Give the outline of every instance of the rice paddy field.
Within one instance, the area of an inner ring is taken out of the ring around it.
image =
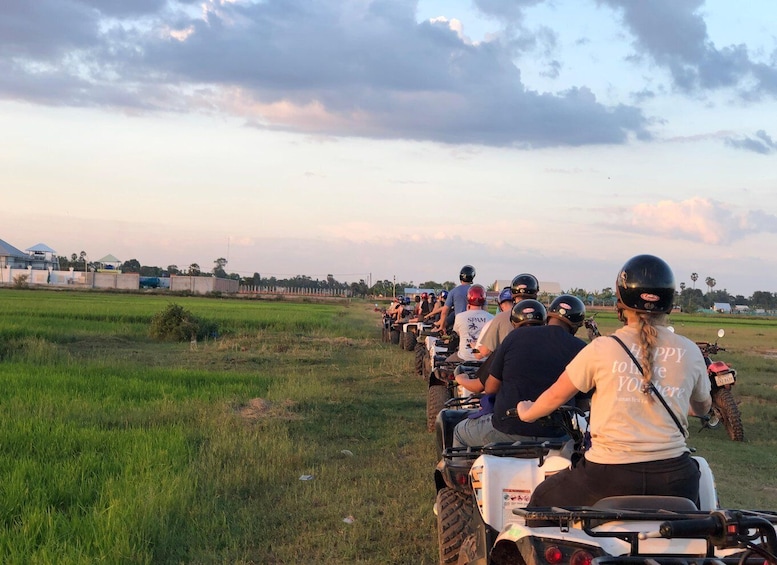
[[[371,304],[358,301],[319,303],[109,293],[0,289],[0,563],[436,563],[437,554],[432,473],[436,463],[433,438],[425,428],[426,384],[413,373],[412,355],[380,340],[380,317]],[[696,340],[714,341],[719,326],[727,331],[720,343],[728,350],[718,356],[738,368],[737,396],[745,423],[746,443],[731,442],[723,430],[693,430],[689,442],[713,467],[723,507],[777,508],[777,442],[772,432],[777,415],[777,321],[721,316],[671,318],[676,330]],[[198,341],[157,341],[149,336],[153,318],[174,303],[213,325],[218,330]],[[611,312],[596,316],[604,334],[618,325]]]

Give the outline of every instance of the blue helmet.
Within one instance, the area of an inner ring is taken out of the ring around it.
[[[440,299],[442,300],[446,300],[448,296],[448,291],[446,290],[442,290],[440,293]]]
[[[500,293],[498,297],[497,303],[500,304],[506,301],[513,302],[513,296],[512,291],[510,287],[505,287]]]

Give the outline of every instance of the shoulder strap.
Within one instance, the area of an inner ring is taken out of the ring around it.
[[[655,394],[658,399],[667,411],[681,433],[685,437],[688,435],[677,417],[663,398],[663,397],[653,383],[652,380],[648,380],[648,387],[650,391]],[[618,337],[612,334],[611,337],[618,342],[631,359],[642,375],[644,376],[644,371],[639,362],[622,340]]]

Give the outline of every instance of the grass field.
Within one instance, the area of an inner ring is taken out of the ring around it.
[[[0,290],[0,563],[435,563],[437,558],[432,473],[435,463],[433,439],[425,430],[425,384],[412,373],[412,355],[380,341],[380,316],[366,303],[316,304],[73,292]],[[677,331],[697,340],[713,340],[719,326],[726,329],[724,358],[738,368],[738,389],[748,443],[729,442],[723,430],[692,431],[690,442],[713,466],[723,506],[777,508],[777,451],[771,429],[777,416],[777,384],[772,349],[777,347],[777,322],[722,318],[672,317]],[[151,319],[172,301],[219,326],[218,338],[194,343],[158,343],[147,337]],[[596,315],[604,332],[618,324],[610,312]]]

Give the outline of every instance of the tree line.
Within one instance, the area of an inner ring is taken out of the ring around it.
[[[371,286],[362,278],[357,282],[339,282],[330,274],[321,279],[299,274],[288,278],[278,278],[274,276],[262,277],[257,271],[250,276],[242,276],[237,273],[226,273],[227,259],[220,257],[213,261],[213,266],[208,270],[203,269],[196,262],[182,268],[173,264],[165,268],[143,265],[136,259],[125,260],[119,268],[124,273],[137,273],[141,276],[162,277],[173,275],[212,276],[237,280],[242,286],[257,287],[274,287],[304,289],[350,290],[353,296],[392,297],[403,294],[405,288],[449,290],[458,284],[449,280],[444,282],[426,281],[416,285],[413,281],[401,281],[379,280]],[[706,293],[695,286],[700,276],[695,272],[690,274],[691,285],[680,282],[675,302],[684,312],[694,312],[704,309],[712,309],[714,304],[727,303],[733,309],[737,306],[747,306],[751,309],[777,310],[777,293],[766,291],[755,291],[752,296],[732,295],[725,289],[715,290],[716,278],[709,276],[705,277]],[[591,291],[579,288],[572,288],[564,292],[580,297],[588,305],[615,306],[615,292],[611,286],[600,290]],[[89,260],[85,251],[67,256],[58,256],[60,268],[67,271],[71,266],[75,270],[96,270],[99,266]],[[553,297],[539,296],[547,302]]]

